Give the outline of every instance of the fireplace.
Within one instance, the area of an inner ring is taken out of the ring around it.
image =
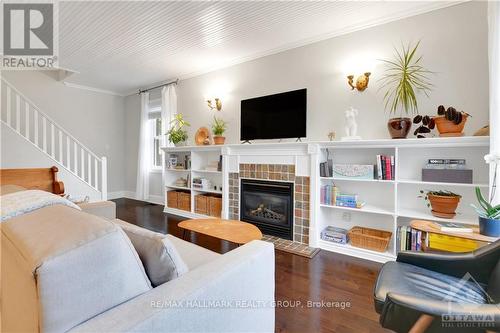
[[[240,214],[240,220],[248,222],[257,226],[264,234],[276,236],[285,239],[292,240],[293,222],[293,183],[267,181],[263,180],[241,179]]]

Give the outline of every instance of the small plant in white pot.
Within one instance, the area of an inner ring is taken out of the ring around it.
[[[171,126],[167,132],[168,140],[176,146],[185,146],[188,138],[187,130],[184,128],[191,126],[188,122],[184,120],[183,115],[180,113],[175,115],[174,119],[170,122]]]
[[[481,191],[479,187],[476,187],[475,190],[477,199],[480,207],[472,205],[478,214],[479,218],[480,233],[483,235],[493,237],[500,237],[500,205],[492,206],[483,196]]]
[[[227,128],[227,123],[222,119],[218,118],[214,116],[214,121],[212,124],[212,128],[214,143],[216,145],[223,145],[225,142],[225,138],[223,135]]]

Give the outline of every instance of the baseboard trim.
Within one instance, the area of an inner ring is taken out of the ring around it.
[[[108,195],[108,200],[123,198],[133,199],[161,205],[164,205],[164,199],[162,196],[156,195],[150,195],[148,199],[146,200],[141,199],[137,199],[136,194],[135,192],[131,191],[115,191],[113,192],[109,192]]]

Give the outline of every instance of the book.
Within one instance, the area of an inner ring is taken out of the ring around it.
[[[392,156],[390,157],[391,163],[391,176],[392,176],[391,180],[394,180],[395,178],[395,160],[394,156]]]
[[[390,157],[386,156],[385,155],[386,171],[385,178],[386,180],[390,180],[392,179],[391,168],[391,164]]]
[[[387,178],[385,178],[386,176],[386,167],[385,156],[381,155],[381,166],[382,178],[380,179],[384,180]]]
[[[377,155],[377,162],[376,166],[377,174],[377,179],[382,180],[382,172],[381,159],[381,155]]]
[[[435,222],[438,226],[441,231],[446,232],[462,232],[471,233],[473,232],[473,228],[471,226],[460,224],[449,222]]]

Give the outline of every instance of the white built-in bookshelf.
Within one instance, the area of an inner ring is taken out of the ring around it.
[[[471,204],[476,202],[474,187],[479,186],[487,194],[489,178],[489,169],[483,158],[489,152],[489,137],[462,137],[460,138],[411,139],[403,140],[380,140],[320,143],[318,153],[312,167],[316,168],[317,177],[311,177],[315,190],[311,218],[315,220],[315,229],[317,246],[323,249],[381,262],[394,259],[397,254],[397,226],[408,225],[414,219],[420,219],[472,224],[479,224]],[[355,179],[336,179],[332,177],[319,177],[319,164],[327,160],[327,150],[334,164],[376,164],[376,155],[395,156],[395,180]],[[323,229],[330,225],[350,230],[354,225],[390,231],[393,235],[387,251],[383,253],[367,250],[347,245],[336,244],[321,240],[320,234]],[[473,170],[473,184],[428,182],[421,181],[421,171],[429,158],[451,159],[466,159],[467,168]],[[419,198],[420,190],[448,190],[463,195],[454,219],[444,219],[433,216],[423,199]],[[357,194],[366,204],[361,208],[349,208],[325,205],[321,203],[320,192],[321,186],[334,183],[342,193]]]
[[[223,185],[223,175],[222,171],[210,170],[206,170],[207,166],[211,163],[219,161],[221,154],[221,146],[200,146],[198,147],[166,147],[162,148],[164,152],[165,164],[168,167],[168,161],[171,155],[176,156],[179,162],[184,162],[186,156],[190,159],[191,164],[189,169],[174,169],[165,167],[163,173],[165,188],[165,192],[172,190],[180,190],[190,193],[191,201],[191,210],[189,211],[168,207],[167,202],[167,198],[165,195],[165,205],[164,212],[169,213],[188,218],[212,218],[211,216],[195,213],[195,195],[206,193],[213,194],[222,195],[225,188]],[[204,178],[210,180],[212,187],[204,189],[197,188],[193,188],[192,182],[194,178]],[[185,178],[189,178],[189,183],[185,186],[177,186],[175,183],[179,177]],[[212,188],[215,185],[217,189]]]

